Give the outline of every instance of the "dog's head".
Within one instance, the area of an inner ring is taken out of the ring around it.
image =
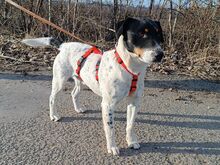
[[[122,24],[117,31],[117,38],[118,38],[122,35],[123,35],[123,39],[124,45],[128,51],[133,53],[142,61],[149,64],[149,63],[154,62],[160,62],[164,55],[163,51],[160,45],[164,41],[163,38],[162,29],[160,25],[160,22],[156,21],[153,21],[149,19],[141,19],[127,18]]]

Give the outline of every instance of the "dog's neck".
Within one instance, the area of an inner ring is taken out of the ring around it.
[[[116,46],[116,50],[123,61],[128,69],[133,73],[136,74],[140,73],[146,69],[147,65],[139,59],[137,55],[133,53],[128,51],[124,45],[123,37],[124,39],[123,35],[121,35],[118,40],[118,42]]]

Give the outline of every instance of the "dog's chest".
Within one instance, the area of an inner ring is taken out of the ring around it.
[[[114,51],[110,51],[103,55],[103,58],[100,65],[99,76],[100,89],[104,95],[108,95],[113,98],[117,97],[117,99],[123,98],[129,94],[130,86],[131,86],[132,76],[118,63],[114,54]]]
[[[111,97],[118,97],[120,98],[128,95],[131,83],[132,77],[118,64],[114,55],[114,51],[109,51],[107,52],[106,52],[101,56],[97,54],[91,54],[86,60],[81,70],[80,75],[84,83],[95,93],[101,96],[107,92]],[[100,61],[101,58],[101,62],[98,69],[98,82],[96,79],[96,73],[97,75],[96,66],[97,62]]]

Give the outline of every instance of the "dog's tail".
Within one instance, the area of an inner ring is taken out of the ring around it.
[[[42,37],[38,38],[28,39],[23,39],[21,42],[29,46],[34,47],[42,47],[49,46],[53,46],[57,48],[59,48],[62,43],[62,42],[52,37]]]

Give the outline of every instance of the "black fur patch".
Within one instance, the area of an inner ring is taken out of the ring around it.
[[[117,32],[117,36],[123,35],[124,37],[124,43],[129,52],[134,52],[134,47],[141,48],[153,48],[157,43],[158,45],[160,44],[164,41],[163,38],[162,29],[159,22],[148,19],[141,19],[127,18],[118,30]]]

